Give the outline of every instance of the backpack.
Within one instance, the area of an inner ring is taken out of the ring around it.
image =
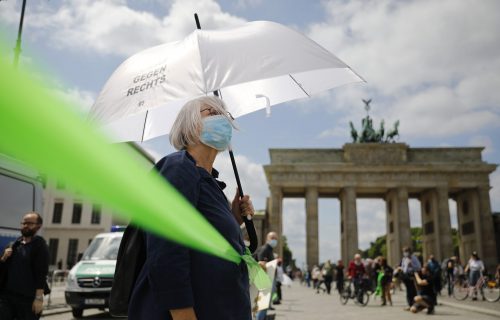
[[[137,278],[145,262],[146,258],[145,231],[131,225],[128,225],[124,232],[119,248],[113,282],[109,299],[109,312],[114,317],[127,317],[128,313],[128,307],[131,295]]]

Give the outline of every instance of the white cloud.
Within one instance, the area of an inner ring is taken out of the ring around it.
[[[360,98],[374,97],[374,105],[380,100],[385,105],[373,109],[372,114],[391,120],[401,119],[401,133],[405,138],[412,137],[426,138],[447,137],[465,133],[474,133],[488,126],[500,127],[500,96],[497,89],[500,85],[500,45],[493,30],[500,30],[500,20],[496,19],[496,14],[500,9],[499,1],[483,1],[479,3],[471,1],[405,1],[383,0],[379,1],[324,1],[327,16],[326,21],[309,25],[309,35],[356,69],[368,82],[366,86],[351,86],[357,89],[343,88],[328,96],[333,111],[342,114],[338,122],[343,126],[350,120],[360,117]],[[332,131],[326,131],[322,135],[328,135]]]
[[[95,93],[75,88],[65,89],[60,88],[56,89],[51,89],[55,94],[69,105],[75,107],[82,115],[86,115],[94,102],[95,98]]]
[[[262,4],[263,0],[237,0],[237,7],[241,9],[245,9],[249,7],[256,7]]]
[[[247,157],[240,155],[236,155],[235,158],[242,186],[244,193],[250,195],[253,203],[256,210],[265,209],[265,201],[269,194],[268,184],[267,183],[262,165],[253,162]],[[232,200],[235,195],[237,186],[229,156],[225,153],[221,153],[216,159],[214,166],[220,173],[220,179],[228,185],[224,191],[228,199]]]
[[[49,37],[49,41],[58,48],[110,55],[128,56],[141,50],[158,44],[181,39],[193,31],[196,27],[194,19],[194,7],[200,18],[203,29],[226,28],[242,24],[244,20],[224,12],[216,2],[211,0],[177,0],[172,2],[168,14],[159,18],[150,12],[135,10],[127,6],[127,2],[122,0],[108,0],[104,1],[90,0],[66,0],[59,6],[55,8],[44,5],[33,6],[30,10],[30,19],[26,19],[26,27],[32,27],[31,36],[36,37]],[[1,16],[4,22],[13,25],[17,20],[10,17],[14,15],[14,4],[8,4]]]
[[[483,152],[481,154],[486,155],[490,154],[495,151],[493,142],[491,138],[487,136],[481,135],[476,135],[478,136],[473,136],[469,139],[468,144],[473,147],[483,147],[485,148]]]
[[[366,249],[369,247],[370,243],[375,241],[377,237],[384,235],[386,232],[386,213],[385,202],[379,199],[375,200],[357,199],[358,239],[358,246],[362,249]]]

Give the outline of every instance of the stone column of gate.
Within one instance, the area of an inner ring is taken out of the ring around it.
[[[435,231],[437,233],[439,249],[440,256],[436,256],[439,262],[446,258],[453,256],[453,247],[451,229],[451,222],[449,204],[449,195],[447,186],[440,186],[436,188],[437,196],[437,221]]]
[[[490,186],[481,186],[477,189],[479,201],[479,211],[481,223],[481,228],[475,232],[480,232],[480,236],[482,241],[481,249],[482,247],[482,256],[479,257],[484,260],[485,267],[489,270],[493,270],[496,266],[497,261],[496,256],[497,251],[496,250],[495,233],[493,227],[493,220],[491,210],[490,198],[489,194]]]
[[[277,252],[280,257],[284,256],[283,255],[283,251],[282,228],[282,209],[283,193],[281,187],[275,186],[270,186],[271,196],[270,202],[269,223],[269,232],[273,231],[277,233],[279,239],[278,244]],[[262,239],[262,244],[267,240]]]
[[[388,260],[391,265],[395,265],[400,262],[402,254],[402,248],[405,246],[411,246],[411,236],[408,199],[408,192],[406,187],[399,187],[389,191],[386,197],[386,201],[391,204],[392,208],[388,208],[388,212],[390,212],[390,217],[388,217],[389,225],[392,223],[392,227],[388,228],[387,235],[387,244]]]
[[[399,217],[398,229],[399,231],[399,243],[403,246],[412,246],[411,236],[410,221],[409,210],[408,195],[408,191],[406,187],[398,187],[397,190],[397,213]],[[412,250],[416,250],[413,247]]]
[[[318,192],[317,188],[313,187],[308,187],[306,190],[305,200],[306,212],[306,250],[307,264],[310,269],[314,265],[319,265],[319,241],[318,218]]]
[[[356,197],[356,191],[354,187],[346,187],[340,192],[341,210],[341,255],[345,265],[347,266],[349,261],[353,258],[354,254],[358,252],[359,248],[358,243],[358,229],[357,220]]]

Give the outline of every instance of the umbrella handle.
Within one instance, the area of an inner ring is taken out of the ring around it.
[[[251,218],[252,217],[244,216],[243,219],[249,238],[250,244],[248,248],[252,254],[257,248],[258,244],[258,240],[256,232],[255,227]],[[238,188],[238,192],[241,199],[244,195],[241,184],[233,152],[230,146],[229,151],[230,157]],[[194,16],[197,28],[197,29],[201,29],[201,25],[197,13],[195,13]],[[215,96],[219,97],[219,93],[217,90],[213,92]]]
[[[243,219],[249,238],[250,242],[249,249],[252,254],[257,248],[258,244],[258,240],[255,228],[253,222],[249,216],[245,216]],[[244,195],[241,184],[238,171],[235,160],[233,152],[231,148],[229,148],[229,153],[238,188],[238,192],[241,199]]]

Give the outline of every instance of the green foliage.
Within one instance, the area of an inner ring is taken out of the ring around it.
[[[293,254],[289,247],[288,248],[287,239],[285,235],[282,236],[283,246],[283,264],[284,270],[289,264],[294,269],[296,268],[295,263],[295,259],[293,259]]]
[[[387,258],[386,234],[377,238],[374,242],[370,242],[370,246],[367,250],[361,251],[363,258],[374,258],[381,255]],[[423,252],[422,243],[422,236],[423,232],[421,227],[415,227],[411,229],[411,238],[412,244],[411,244],[413,252]],[[451,231],[452,236],[453,250],[454,255],[458,256],[460,240],[458,230],[453,227]]]

